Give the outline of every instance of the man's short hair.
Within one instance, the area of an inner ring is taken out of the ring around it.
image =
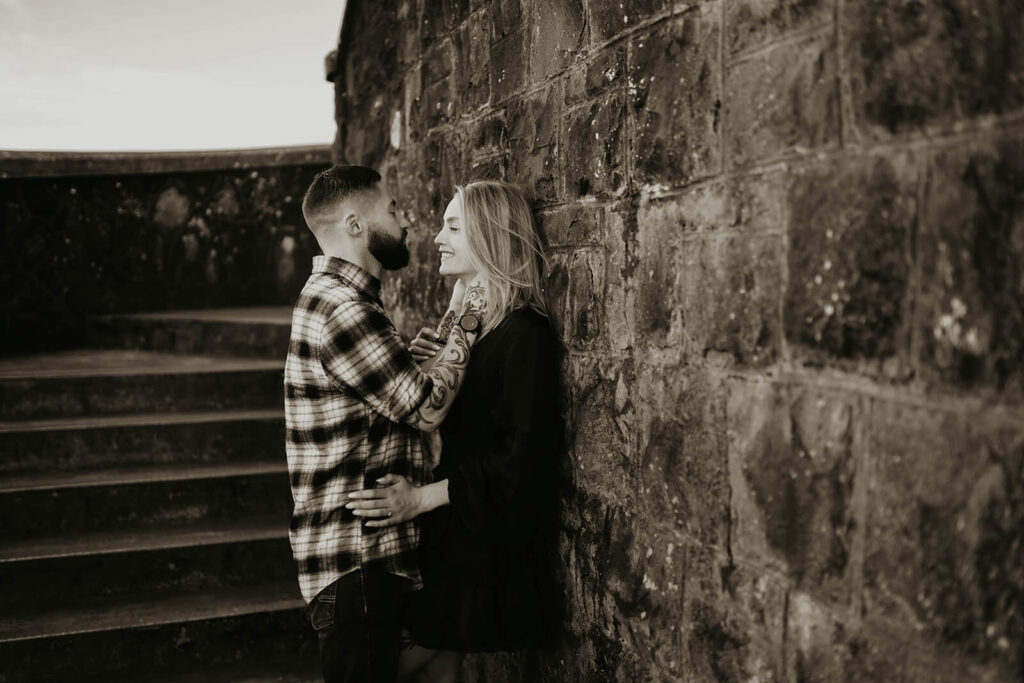
[[[352,165],[336,165],[317,174],[305,194],[302,205],[302,211],[307,220],[334,207],[341,201],[375,188],[381,180],[380,174],[372,168]]]

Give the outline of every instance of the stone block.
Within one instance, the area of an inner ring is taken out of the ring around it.
[[[582,0],[543,0],[545,1],[532,3],[531,12],[527,25],[529,30],[530,76],[529,82],[538,84],[572,64],[575,58],[586,42],[586,25]]]
[[[525,78],[527,60],[525,46],[525,40],[523,31],[519,31],[501,39],[492,45],[490,61],[491,65],[490,74],[492,99],[496,102],[506,100],[522,88]]]
[[[495,39],[500,39],[517,31],[522,25],[522,0],[491,0],[491,14]]]
[[[432,84],[444,79],[448,79],[452,74],[456,57],[456,50],[451,40],[446,40],[423,53],[423,63],[422,67],[423,79],[426,84]]]
[[[606,198],[623,190],[627,182],[625,173],[623,128],[625,121],[625,105],[621,96],[615,95],[573,111],[566,115],[563,157],[565,165],[565,179],[568,195],[574,198],[592,195]]]
[[[900,0],[866,0],[843,3],[844,58],[849,65],[850,88],[858,136],[869,139],[885,138],[895,133],[936,125],[945,126],[965,116],[1010,112],[1024,104],[1024,43],[1019,39],[1024,21],[1024,5],[1013,0],[993,0],[979,3],[971,0],[951,0],[940,3],[904,2]]]
[[[653,17],[667,8],[672,4],[671,0],[590,0],[589,4],[591,27],[591,39],[594,44],[599,44],[627,30],[634,28],[642,22]]]
[[[636,118],[636,140],[633,148],[636,177],[643,182],[676,186],[720,170],[721,67],[719,59],[720,16],[718,3],[711,3],[670,22],[652,33],[635,37],[631,43],[629,91]]]
[[[839,142],[839,94],[836,52],[833,35],[828,32],[797,41],[780,44],[754,58],[732,64],[726,69],[725,90],[726,157],[730,167],[734,168],[800,151],[833,147]]]
[[[860,527],[852,502],[855,475],[863,453],[864,406],[862,401],[797,386],[736,382],[730,386],[727,408],[728,422],[728,453],[732,492],[733,531],[731,539],[733,556],[751,562],[771,562],[786,572],[795,584],[842,604],[848,601],[847,579],[852,560],[853,532]]]
[[[727,354],[735,362],[758,364],[770,362],[777,356],[781,335],[781,324],[778,301],[781,297],[783,246],[778,234],[739,235],[734,232],[701,236],[684,234],[687,219],[704,226],[707,217],[729,214],[727,190],[720,186],[714,189],[700,188],[679,198],[642,204],[638,212],[638,233],[637,264],[634,277],[637,293],[636,334],[650,346],[675,349],[689,357],[703,357],[712,352]],[[740,197],[745,189],[734,193]]]
[[[457,27],[463,22],[469,11],[469,0],[430,0],[432,1],[420,3],[422,8],[421,45],[425,48],[437,41]]]
[[[718,616],[718,625],[713,621],[694,621],[690,629],[701,634],[711,647],[693,648],[690,670],[695,680],[706,681],[732,680],[741,681],[757,680],[766,683],[777,683],[785,680],[783,658],[786,637],[786,607],[789,595],[788,586],[778,575],[766,571],[761,567],[740,562],[720,562],[710,568],[720,577],[716,582],[710,575],[700,582],[688,581],[688,594],[697,596],[706,602],[700,614]],[[708,609],[717,603],[716,610]]]
[[[429,130],[437,127],[452,120],[457,114],[454,106],[455,102],[454,98],[453,81],[447,78],[425,86],[422,104],[423,123],[425,129]]]
[[[1019,484],[1024,462],[1024,430],[1018,425],[992,431],[985,426],[986,411],[967,417],[928,406],[902,405],[879,400],[872,408],[870,469],[864,569],[865,608],[868,615],[914,625],[916,632],[954,660],[971,654],[978,663],[1019,670],[1024,643],[1021,599],[1024,576],[1020,538],[1024,523],[1024,499]]]
[[[733,55],[782,39],[789,33],[832,22],[835,9],[835,0],[725,0],[726,52]]]
[[[550,255],[545,288],[553,323],[564,343],[573,349],[590,349],[607,346],[607,336],[605,332],[606,254],[599,250],[578,250],[571,253],[560,252]]]
[[[618,88],[626,83],[626,45],[620,44],[600,51],[588,62],[570,69],[566,81],[565,103],[572,106],[584,100],[598,96],[610,90]]]
[[[465,23],[454,35],[454,44],[456,63],[456,87],[460,102],[460,115],[464,116],[487,104],[490,98],[490,66],[491,22],[486,12],[476,12]]]
[[[640,505],[650,526],[681,533],[706,545],[723,547],[727,545],[729,532],[729,481],[726,444],[725,390],[705,369],[646,366],[639,374],[638,381],[644,388],[639,409],[639,438],[641,490]]]
[[[580,680],[597,681],[636,680],[616,673],[629,666],[623,659],[636,656],[630,650],[628,619],[639,615],[645,608],[644,595],[637,592],[637,584],[632,573],[632,553],[636,536],[636,517],[628,511],[628,506],[610,505],[581,493],[574,496],[571,510],[563,522],[566,529],[561,548],[564,565],[566,603],[570,606],[567,641],[575,645],[565,652],[566,668],[576,672]]]
[[[905,366],[909,351],[907,311],[911,272],[910,246],[917,217],[917,165],[913,155],[844,159],[795,172],[789,192],[789,275],[785,306],[786,339],[832,359],[894,359]]]
[[[420,32],[421,24],[417,0],[400,0],[396,12],[396,17],[398,21],[397,40],[397,47],[398,59],[400,63],[407,66],[417,62],[420,56],[421,40]]]
[[[549,202],[559,198],[561,191],[558,157],[558,125],[561,97],[561,90],[556,84],[548,88],[510,102],[508,107],[509,135],[511,142],[510,174],[521,184],[533,190],[534,198],[541,202]]]
[[[691,671],[687,609],[688,589],[707,573],[714,574],[714,559],[700,547],[687,542],[684,537],[670,530],[650,525],[637,525],[633,544],[630,550],[630,571],[636,579],[623,587],[624,603],[636,606],[630,611],[623,610],[624,634],[629,650],[631,676],[623,680],[663,681],[685,680]],[[710,559],[712,564],[704,566]]]
[[[784,249],[781,238],[775,235],[741,236],[728,236],[686,240],[681,243],[679,253],[679,304],[689,357],[701,357],[713,352],[727,354],[737,363],[756,366],[773,362],[778,356],[782,330],[779,302],[782,295],[782,268]]]
[[[1019,400],[1024,394],[1024,221],[1024,141],[999,141],[991,144],[941,150],[930,159],[922,217],[922,239],[918,242],[921,267],[921,290],[916,302],[921,372],[925,377],[961,387],[993,390]]]
[[[794,591],[788,595],[786,614],[786,641],[784,646],[787,680],[793,683],[874,683],[878,681],[903,681],[908,644],[906,638],[895,635],[881,623],[852,624],[845,621],[842,609],[838,615],[835,609],[804,592]]]
[[[606,231],[606,221],[604,209],[577,204],[572,204],[540,213],[538,217],[542,233],[548,246],[564,246],[599,245],[604,242]]]

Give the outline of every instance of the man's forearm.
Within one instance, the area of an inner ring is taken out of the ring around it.
[[[471,345],[467,333],[457,324],[453,329],[446,345],[438,354],[439,358],[426,374],[432,379],[433,385],[431,393],[412,416],[409,422],[420,430],[430,432],[435,431],[450,409],[464,378],[469,361]]]

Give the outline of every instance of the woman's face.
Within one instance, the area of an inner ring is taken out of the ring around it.
[[[434,240],[438,247],[441,257],[439,272],[443,275],[457,276],[468,284],[475,278],[476,272],[470,260],[468,242],[466,238],[460,201],[457,194],[449,203],[444,214],[444,225]]]

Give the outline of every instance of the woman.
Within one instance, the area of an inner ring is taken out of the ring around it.
[[[486,302],[481,334],[474,346],[462,389],[440,429],[443,445],[434,483],[418,488],[389,474],[386,488],[354,494],[353,513],[372,519],[367,526],[382,526],[419,515],[421,523],[420,561],[424,587],[411,596],[407,621],[413,644],[402,652],[400,680],[457,682],[463,653],[506,651],[539,644],[546,634],[541,595],[550,577],[540,570],[545,523],[550,522],[554,492],[555,457],[559,443],[558,345],[548,322],[541,286],[541,245],[532,213],[520,190],[503,182],[483,181],[459,188],[445,211],[443,227],[435,239],[441,254],[440,273],[472,284],[468,297],[483,296]],[[428,365],[455,318],[457,294],[437,333],[425,327],[409,349],[418,360]]]

